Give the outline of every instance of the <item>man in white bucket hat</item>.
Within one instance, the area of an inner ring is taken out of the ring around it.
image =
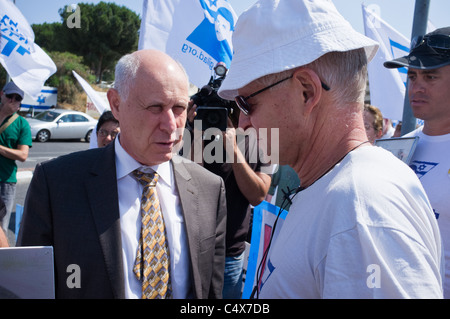
[[[292,194],[290,210],[277,237],[272,240],[264,263],[256,275],[255,296],[261,298],[442,298],[442,283],[443,265],[440,233],[428,199],[418,179],[409,167],[385,150],[369,145],[365,131],[363,117],[363,106],[366,83],[367,65],[377,51],[377,43],[354,31],[348,22],[339,14],[330,0],[260,0],[240,16],[233,35],[234,56],[228,74],[219,91],[221,98],[235,99],[241,110],[240,125],[244,128],[267,129],[267,143],[272,150],[271,134],[277,130],[280,136],[278,144],[280,164],[293,166],[300,179],[301,187]]]

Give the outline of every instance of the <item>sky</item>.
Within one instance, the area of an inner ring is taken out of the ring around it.
[[[353,28],[362,33],[364,33],[361,4],[363,3],[367,6],[374,5],[381,18],[406,37],[410,39],[412,30],[415,0],[332,0],[340,13],[352,24]],[[81,3],[97,3],[101,0],[86,0],[82,1],[70,0],[14,0],[16,5],[30,24],[52,23],[61,21],[58,10],[66,5]],[[450,0],[430,0],[429,20],[438,28],[450,25],[449,13],[450,11]],[[114,0],[114,1],[102,0],[106,2],[113,2],[119,5],[123,5],[134,11],[141,16],[142,6],[143,0]],[[228,0],[238,16],[249,7],[254,4],[257,0]]]

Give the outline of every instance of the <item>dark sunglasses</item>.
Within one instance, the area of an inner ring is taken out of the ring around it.
[[[23,98],[19,95],[17,94],[12,93],[14,94],[5,94],[6,98],[11,99],[9,100],[15,99],[15,101],[20,102],[21,102]]]
[[[293,77],[293,75],[290,76],[272,84],[258,91],[253,93],[246,97],[244,97],[240,95],[235,97],[235,101],[241,112],[242,112],[246,115],[249,115],[251,111],[251,107],[248,103],[247,100],[271,88]],[[322,87],[325,91],[329,91],[330,89],[326,84],[321,81],[321,85]]]
[[[449,50],[450,50],[450,36],[446,35],[439,34],[435,34],[435,35],[424,36],[420,36],[414,37],[412,41],[411,42],[411,49],[414,49],[418,47],[424,43],[428,46],[434,49]]]

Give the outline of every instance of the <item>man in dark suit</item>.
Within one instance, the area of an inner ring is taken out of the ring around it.
[[[170,296],[174,298],[220,298],[222,293],[225,249],[226,206],[223,180],[194,163],[172,154],[182,138],[177,132],[185,126],[187,105],[189,101],[187,76],[181,66],[164,53],[152,50],[142,50],[123,57],[116,66],[115,88],[108,91],[108,97],[112,111],[120,123],[121,131],[115,141],[106,147],[70,154],[37,166],[25,201],[24,213],[18,240],[20,246],[49,245],[54,247],[56,298],[139,298],[144,295],[141,282],[133,271],[136,256],[140,246],[141,226],[140,203],[143,188],[133,175],[134,170],[157,172],[159,177],[156,187],[165,227],[164,235],[168,243]],[[79,279],[72,273],[74,269],[79,269]]]

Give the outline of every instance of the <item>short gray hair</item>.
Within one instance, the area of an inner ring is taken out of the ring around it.
[[[127,99],[129,94],[130,88],[136,76],[138,69],[140,65],[140,59],[136,55],[130,54],[125,55],[117,62],[115,70],[115,79],[114,88],[118,91],[119,95],[122,99]]]
[[[330,91],[337,105],[345,106],[346,104],[358,102],[363,108],[367,78],[367,58],[363,48],[354,50],[342,52],[331,52],[324,55],[312,62],[303,66],[312,69],[319,77],[323,83],[330,87]],[[293,74],[297,68],[294,68],[278,73],[265,76],[259,79],[261,85],[268,86]],[[287,85],[285,81],[279,85]]]
[[[359,103],[363,108],[367,79],[367,57],[364,48],[342,52],[331,52],[324,55],[306,66],[315,71],[324,83],[330,87],[336,104],[345,106],[350,103]]]

